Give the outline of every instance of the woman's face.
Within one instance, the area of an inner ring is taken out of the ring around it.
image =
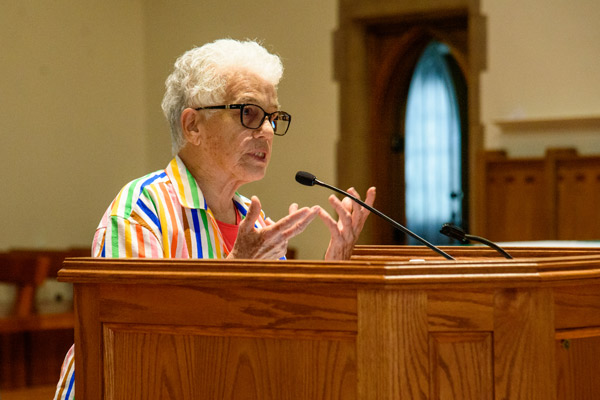
[[[243,126],[240,121],[240,109],[232,110],[219,110],[202,123],[203,127],[203,136],[200,144],[205,160],[200,160],[205,168],[210,168],[212,175],[227,182],[235,181],[237,187],[246,183],[262,179],[266,172],[271,156],[274,132],[267,118],[258,129],[250,129]],[[258,105],[269,113],[278,110],[277,94],[274,86],[253,74],[245,73],[235,73],[227,87],[225,104],[237,104],[250,103]]]

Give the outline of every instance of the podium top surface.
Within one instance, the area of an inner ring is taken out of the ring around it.
[[[525,286],[551,286],[579,284],[583,281],[600,283],[600,249],[586,248],[506,248],[515,259],[505,259],[493,250],[477,246],[469,247],[443,247],[457,259],[446,260],[422,246],[358,246],[352,260],[340,262],[309,260],[288,260],[284,261],[242,260],[133,259],[68,258],[58,274],[60,281],[81,284],[89,283],[187,285],[220,284],[310,284],[342,285],[355,288],[384,287],[442,287],[447,285],[475,287],[487,287],[496,285],[520,287]]]

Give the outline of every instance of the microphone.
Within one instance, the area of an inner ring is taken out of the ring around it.
[[[510,259],[514,258],[498,245],[484,238],[477,236],[467,234],[460,228],[452,224],[447,223],[442,225],[440,232],[441,233],[462,243],[466,243],[470,240],[476,241],[484,244],[492,248],[502,254],[505,258]]]
[[[310,186],[319,185],[330,189],[347,197],[348,197],[363,207],[382,218],[404,233],[409,235],[431,249],[449,260],[454,260],[454,258],[408,229],[384,214],[370,206],[354,196],[342,190],[318,180],[315,175],[304,171],[298,171],[295,177],[297,182],[303,185]]]

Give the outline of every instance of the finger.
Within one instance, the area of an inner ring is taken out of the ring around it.
[[[360,212],[360,211],[362,207],[359,203],[349,198],[346,199],[349,199],[347,200],[352,202],[351,207],[352,205],[352,211],[353,213]],[[347,190],[351,194],[359,200],[361,200],[361,198],[358,192],[353,187]]]
[[[325,223],[330,232],[332,237],[339,234],[337,223],[326,210],[322,209],[321,209],[318,215],[319,215],[320,219]]]
[[[370,206],[372,206],[374,202],[375,198],[375,187],[372,187],[367,190],[367,195],[365,200],[364,203]],[[361,214],[368,215],[369,211],[369,210],[364,207],[360,206],[362,205],[355,204],[355,206],[353,212],[361,211]],[[354,188],[351,188],[347,191],[356,197],[356,198],[361,199],[361,198],[359,194]]]
[[[288,228],[283,232],[284,237],[288,240],[293,237],[303,232],[310,223],[315,219],[318,214],[318,210],[311,210],[312,212],[299,219],[299,220]]]
[[[376,191],[375,187],[370,187],[367,191],[365,202],[368,205],[372,207],[374,203],[376,195]],[[361,214],[363,215],[365,219],[370,213],[369,209],[363,208],[363,210]]]
[[[310,207],[312,208],[305,207],[279,220],[277,224],[279,229],[285,234],[287,232],[293,232],[295,226],[306,227],[310,221],[315,218],[319,211],[321,207],[317,206]]]
[[[374,187],[370,187],[367,192],[365,203],[366,203],[370,206],[372,206],[374,203],[376,195],[376,188]]]
[[[331,195],[329,198],[330,203],[338,215],[338,219],[342,222],[343,225],[347,225],[351,224],[352,219],[351,214],[344,206],[342,202],[335,195]]]
[[[356,235],[360,234],[363,228],[367,218],[371,212],[367,208],[361,207],[360,211],[353,213],[354,229]],[[375,189],[376,188],[372,187],[368,189],[365,201],[365,205],[366,204],[370,206],[374,203],[375,197]]]
[[[279,229],[284,230],[288,228],[295,223],[300,219],[309,215],[318,213],[319,206],[315,206],[310,208],[306,207],[299,209],[280,219],[276,224]]]
[[[245,218],[240,224],[239,230],[245,231],[252,230],[257,220],[260,215],[261,209],[261,205],[260,201],[257,196],[252,196],[251,203],[249,207]]]
[[[305,218],[313,216],[316,216],[320,207],[316,206],[310,209],[305,207],[292,214],[285,217],[276,222],[267,226],[261,231],[264,242],[270,246],[277,245],[283,241],[286,241],[293,236],[301,232],[306,226],[299,223]],[[294,226],[298,224],[298,228]]]
[[[289,207],[288,214],[292,214],[296,212],[298,209],[298,204],[296,203],[292,203]]]
[[[342,200],[342,204],[345,209],[349,212],[353,212],[359,210],[359,204],[349,197],[344,197]]]
[[[345,206],[347,207],[348,211],[355,212],[359,211],[361,207],[359,203],[349,197],[345,197],[342,201]],[[359,194],[353,186],[346,191],[350,194],[356,198],[356,199],[361,200],[361,199]]]

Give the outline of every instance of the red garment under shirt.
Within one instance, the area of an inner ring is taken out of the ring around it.
[[[235,225],[222,222],[217,220],[217,224],[222,234],[227,252],[230,252],[234,245],[238,232],[239,224],[241,220],[239,212],[236,209],[236,223]]]

